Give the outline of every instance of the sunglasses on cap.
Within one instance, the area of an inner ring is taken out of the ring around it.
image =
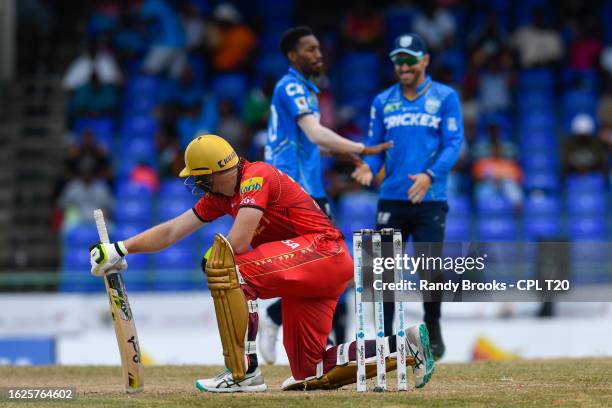
[[[406,64],[409,66],[412,66],[416,64],[423,59],[423,56],[419,57],[403,54],[405,55],[396,55],[392,57],[391,58],[391,62],[392,61],[394,65],[400,66]]]

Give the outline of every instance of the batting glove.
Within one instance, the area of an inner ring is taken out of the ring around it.
[[[90,246],[90,254],[91,274],[95,276],[101,277],[110,271],[119,272],[127,268],[127,262],[124,258],[128,252],[122,240],[113,244],[104,244],[100,243]]]

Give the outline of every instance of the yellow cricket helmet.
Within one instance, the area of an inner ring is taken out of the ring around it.
[[[198,136],[190,142],[185,151],[185,168],[180,172],[179,177],[184,177],[206,175],[226,170],[238,165],[239,161],[238,155],[229,143],[221,137],[216,135],[207,134]]]

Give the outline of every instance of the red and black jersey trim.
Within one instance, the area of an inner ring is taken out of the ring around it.
[[[265,212],[265,209],[263,207],[255,205],[248,204],[246,205],[241,205],[240,208],[254,208],[259,210],[263,212]]]
[[[215,220],[206,220],[204,219],[200,216],[195,208],[196,207],[192,207],[192,210],[196,217],[203,223],[208,223],[213,221]]]

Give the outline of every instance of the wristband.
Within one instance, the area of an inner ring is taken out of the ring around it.
[[[434,179],[434,175],[435,175],[433,171],[429,169],[428,168],[425,172],[426,175],[429,176],[431,182],[433,183]]]
[[[117,252],[121,257],[125,257],[128,253],[128,251],[126,247],[125,246],[124,241],[119,241],[114,244],[114,245]]]

